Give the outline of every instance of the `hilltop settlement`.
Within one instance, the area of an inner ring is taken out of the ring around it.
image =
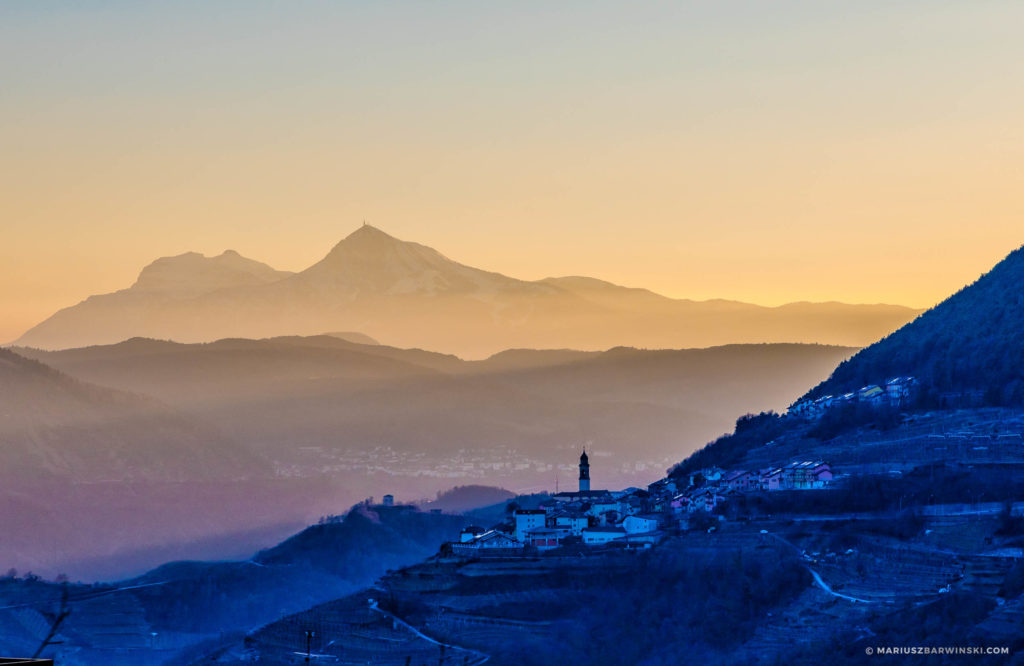
[[[728,500],[754,491],[825,490],[833,479],[830,464],[820,461],[796,461],[754,472],[746,470],[725,470],[715,467],[700,470],[680,479],[665,478],[651,484],[645,489],[632,488],[616,491],[590,489],[590,460],[585,450],[579,458],[579,491],[556,493],[535,508],[511,507],[510,520],[487,529],[472,524],[463,530],[460,541],[443,545],[443,553],[465,557],[509,557],[578,544],[587,546],[614,545],[625,547],[647,547],[660,541],[668,530],[686,530],[695,514],[709,514]]]
[[[616,491],[590,489],[590,461],[585,449],[579,458],[579,485],[577,491],[555,493],[532,509],[512,505],[509,520],[486,529],[472,524],[464,529],[458,542],[445,544],[442,550],[445,554],[466,557],[508,557],[580,544],[587,546],[647,547],[660,541],[668,531],[688,530],[692,522],[705,525],[708,515],[742,496],[761,492],[828,490],[835,479],[830,462],[815,459],[790,461],[757,469],[727,469],[711,466],[652,482],[646,489],[630,488]],[[860,406],[875,409],[899,409],[912,403],[918,383],[914,377],[896,377],[880,385],[870,385],[846,394],[799,401],[788,410],[785,418],[808,422],[823,419],[829,412]]]

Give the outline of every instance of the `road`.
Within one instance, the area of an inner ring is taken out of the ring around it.
[[[376,599],[369,599],[369,605],[370,609],[386,616],[409,630],[422,639],[439,646],[459,651],[467,652],[473,654],[480,660],[473,663],[476,664],[483,664],[489,660],[490,656],[482,652],[468,648],[442,642],[435,639],[425,634],[399,617],[389,612],[379,608],[378,603]]]
[[[834,597],[850,601],[856,603],[874,603],[873,601],[858,598],[836,592],[821,578],[820,574],[809,566],[805,564],[805,568],[810,572],[817,586],[824,591]],[[776,539],[794,550],[804,560],[803,551],[794,544],[779,535],[769,532],[763,530],[763,533]]]

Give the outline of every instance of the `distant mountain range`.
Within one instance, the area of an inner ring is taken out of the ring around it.
[[[602,450],[635,461],[678,453],[680,447],[720,434],[739,412],[780,407],[856,350],[816,345],[735,345],[695,350],[643,350],[619,348],[601,352],[513,350],[477,362],[428,351],[354,343],[329,336],[236,339],[191,344],[135,339],[113,345],[54,351],[16,348],[18,352],[90,382],[151,396],[201,421],[214,422],[276,464],[292,466],[303,452],[319,451],[324,464],[342,451],[365,451],[381,445],[406,455],[449,456],[459,451],[482,452],[509,448],[549,463],[571,461],[571,451],[589,441]]]
[[[0,349],[0,470],[0,481],[6,486],[42,481],[85,482],[178,481],[186,479],[232,479],[266,473],[268,468],[208,423],[190,418],[153,399],[82,382],[52,368],[4,349]]]
[[[209,421],[186,414],[155,399],[84,382],[7,350],[0,349],[0,534],[0,562],[44,571],[48,566],[117,551],[128,545],[153,544],[152,534],[160,533],[159,541],[185,540],[225,529],[214,516],[226,506],[222,490],[237,484],[251,484],[272,474],[271,466]],[[202,513],[195,504],[203,497],[221,501]]]
[[[423,347],[478,359],[507,348],[567,348],[593,350],[622,346],[657,348],[702,347],[732,343],[801,342],[862,347],[910,320],[918,311],[901,306],[798,302],[773,308],[726,300],[697,301],[670,299],[646,290],[623,287],[592,278],[566,277],[526,281],[460,264],[423,245],[399,240],[373,227],[364,225],[336,245],[321,261],[296,274],[282,272],[229,251],[211,259],[195,253],[163,258],[145,267],[134,285],[121,291],[95,296],[58,312],[24,334],[15,344],[50,349],[110,344],[137,336],[196,343],[230,337],[255,338],[349,330],[401,347]]]

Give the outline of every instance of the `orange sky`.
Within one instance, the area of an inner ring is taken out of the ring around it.
[[[195,250],[214,255],[229,247],[283,269],[301,270],[365,219],[393,235],[431,245],[456,260],[525,279],[580,273],[689,298],[727,297],[773,305],[798,299],[931,305],[981,273],[1024,241],[1024,150],[1023,3],[920,1],[895,2],[661,3],[290,3],[2,3],[0,10],[0,341],[12,339],[60,307],[131,284],[140,267],[159,256]]]

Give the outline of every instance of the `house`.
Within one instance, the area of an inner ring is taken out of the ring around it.
[[[635,515],[644,511],[645,504],[652,504],[649,500],[646,501],[639,497],[630,497],[620,501],[621,510],[624,515]],[[658,500],[656,504],[664,505],[665,501],[671,501],[672,494],[669,494]]]
[[[488,556],[492,557],[499,556],[520,555],[524,545],[505,533],[494,530],[490,530],[473,538],[471,541],[451,543],[449,547],[454,555],[473,557]]]
[[[521,509],[515,511],[513,518],[513,534],[516,540],[521,543],[525,543],[525,535],[528,530],[546,526],[546,511],[539,509]]]
[[[389,507],[394,506],[394,496],[390,494],[385,494],[382,499],[383,506]]]
[[[677,512],[688,511],[692,500],[689,494],[685,493],[679,493],[670,501],[670,507],[673,512]]]
[[[626,534],[625,530],[621,527],[613,526],[600,526],[584,529],[582,535],[583,543],[589,545],[597,545],[607,543],[615,540],[624,538]]]
[[[825,487],[833,478],[829,464],[821,461],[798,461],[789,463],[781,467],[767,469],[762,471],[760,478],[760,485],[763,490],[773,491],[782,490],[795,490],[816,489]]]
[[[834,478],[829,464],[821,461],[802,463],[799,476],[794,476],[793,487],[803,489],[812,489],[823,488]]]
[[[691,501],[687,509],[689,512],[700,511],[705,511],[710,512],[725,499],[715,488],[703,488],[691,495]]]
[[[570,535],[568,528],[548,527],[541,527],[528,530],[525,535],[525,541],[526,545],[533,546],[541,550],[547,550],[559,547],[563,539]]]
[[[714,483],[720,481],[725,474],[725,471],[717,467],[709,467],[690,473],[687,479],[688,483],[687,487],[698,487],[708,483]]]
[[[857,391],[857,399],[859,402],[871,404],[879,404],[885,401],[886,395],[886,391],[877,385],[869,385],[862,388]]]
[[[613,512],[617,514],[620,512],[620,506],[618,501],[611,500],[593,501],[585,513],[592,516],[599,518],[603,515]]]
[[[756,489],[757,484],[757,480],[749,471],[743,470],[735,470],[726,474],[724,481],[725,487],[730,490],[734,490],[744,492]]]
[[[590,526],[588,517],[581,515],[563,514],[555,517],[554,522],[555,526],[568,529],[570,534],[574,536],[581,536],[583,530]]]
[[[895,406],[901,406],[906,404],[911,397],[918,383],[916,378],[907,376],[909,377],[897,377],[889,380],[885,385],[886,396],[889,403]]]
[[[653,532],[657,530],[661,519],[658,515],[647,514],[643,515],[628,516],[622,522],[622,527],[626,533],[632,535]]]
[[[762,470],[759,481],[761,489],[769,491],[775,491],[784,489],[784,472],[783,468],[771,468],[766,470]]]
[[[460,538],[460,542],[465,543],[471,541],[486,531],[481,527],[472,525],[464,528],[461,533]]]
[[[835,397],[831,395],[825,395],[813,401],[811,408],[811,417],[819,418],[834,405],[837,401]]]

